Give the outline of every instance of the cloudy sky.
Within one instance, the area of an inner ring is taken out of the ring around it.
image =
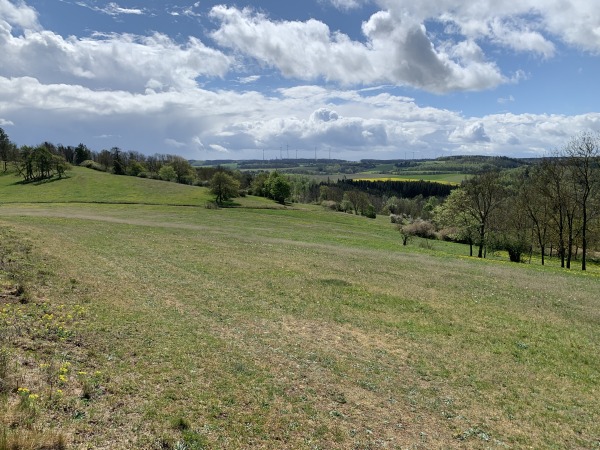
[[[192,159],[304,158],[327,157],[349,159],[433,158],[444,155],[479,154],[526,157],[542,155],[564,145],[571,137],[583,131],[600,131],[600,8],[591,0],[318,0],[239,0],[231,2],[168,0],[0,0],[0,125],[15,143],[33,145],[46,141],[72,146],[83,142],[95,151],[116,146],[145,153],[172,153]]]

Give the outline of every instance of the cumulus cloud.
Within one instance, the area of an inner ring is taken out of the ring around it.
[[[36,30],[41,28],[38,21],[38,14],[36,10],[22,2],[15,4],[7,0],[0,0],[0,27],[3,21],[5,28],[9,24],[25,29],[31,29]]]
[[[326,122],[335,121],[339,119],[339,115],[335,111],[329,110],[325,108],[320,108],[312,113],[310,117],[311,121],[316,122]]]
[[[12,121],[1,118],[0,119],[0,126],[14,126],[14,123]]]
[[[449,137],[450,141],[454,142],[471,143],[469,144],[478,143],[489,142],[491,141],[490,137],[486,133],[484,124],[480,121],[472,123],[459,127],[452,132]]]
[[[0,46],[3,62],[0,66],[0,76],[13,77],[30,76],[47,83],[74,83],[96,88],[110,86],[114,89],[125,89],[135,91],[143,91],[149,83],[168,89],[182,89],[196,86],[196,78],[202,76],[223,76],[231,66],[232,58],[206,46],[198,38],[190,37],[186,43],[180,44],[164,34],[157,33],[147,36],[127,34],[95,34],[87,38],[63,37],[50,31],[30,31],[20,36],[13,35],[11,25],[0,18]]]
[[[465,51],[457,58],[451,53],[456,50],[452,45],[448,48],[434,46],[423,25],[413,21],[404,22],[387,11],[381,11],[373,15],[362,27],[367,43],[350,40],[348,36],[339,32],[332,32],[325,23],[312,19],[305,22],[291,21],[272,22],[265,15],[246,8],[242,10],[221,5],[211,9],[211,16],[220,22],[219,28],[212,33],[212,37],[222,46],[233,49],[279,70],[287,77],[308,80],[323,78],[346,85],[355,84],[390,83],[417,87],[434,92],[446,92],[454,90],[478,90],[492,87],[507,81],[494,63],[484,61],[480,51],[474,59]]]
[[[501,114],[468,119],[456,112],[418,105],[414,99],[385,93],[373,95],[356,90],[327,89],[319,86],[297,87],[279,91],[279,96],[254,92],[210,91],[199,88],[187,91],[164,91],[150,94],[100,90],[62,84],[43,84],[33,78],[0,78],[0,115],[17,124],[26,123],[27,128],[11,127],[11,139],[20,144],[35,144],[44,140],[65,143],[65,132],[76,127],[85,136],[105,136],[97,149],[92,141],[87,144],[98,150],[115,145],[148,153],[177,153],[194,159],[200,149],[204,158],[220,159],[225,149],[232,158],[253,158],[264,149],[268,156],[278,156],[280,147],[300,150],[300,155],[314,154],[314,149],[330,148],[336,156],[351,159],[374,157],[393,158],[404,157],[404,152],[416,152],[423,157],[434,157],[446,153],[478,153],[521,156],[539,156],[567,142],[572,135],[585,130],[600,130],[600,113],[575,116],[520,114]]]

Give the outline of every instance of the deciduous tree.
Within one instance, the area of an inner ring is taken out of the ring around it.
[[[221,171],[214,174],[210,182],[210,190],[212,194],[216,196],[215,200],[218,204],[222,204],[226,201],[238,196],[239,192],[239,181],[227,173]]]

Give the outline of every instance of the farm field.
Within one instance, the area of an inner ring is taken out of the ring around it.
[[[448,173],[450,174],[433,174],[435,175],[427,174],[411,173],[409,174],[397,175],[375,174],[358,174],[350,177],[355,180],[376,181],[429,181],[447,184],[458,185],[469,176],[465,174]]]
[[[0,396],[0,443],[22,439],[22,449],[36,440],[64,440],[68,448],[276,449],[459,448],[599,448],[600,308],[598,273],[468,258],[465,247],[440,243],[425,249],[417,239],[405,248],[388,218],[368,219],[305,205],[285,209],[259,198],[236,199],[242,207],[216,210],[203,207],[211,197],[205,189],[76,169],[70,178],[43,185],[18,185],[10,175],[0,177],[0,227],[3,294],[0,298],[0,338],[7,364],[3,375],[11,388]],[[8,294],[17,283],[26,283],[27,304]]]

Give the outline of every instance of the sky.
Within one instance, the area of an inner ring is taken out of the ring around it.
[[[0,125],[16,145],[36,145],[46,141],[66,145],[84,144],[96,151],[118,147],[147,154],[176,154],[193,160],[302,158],[377,159],[409,159],[471,154],[516,157],[540,157],[561,148],[581,132],[600,132],[600,10],[596,0],[395,0],[239,0],[232,2],[165,0],[0,0]]]

